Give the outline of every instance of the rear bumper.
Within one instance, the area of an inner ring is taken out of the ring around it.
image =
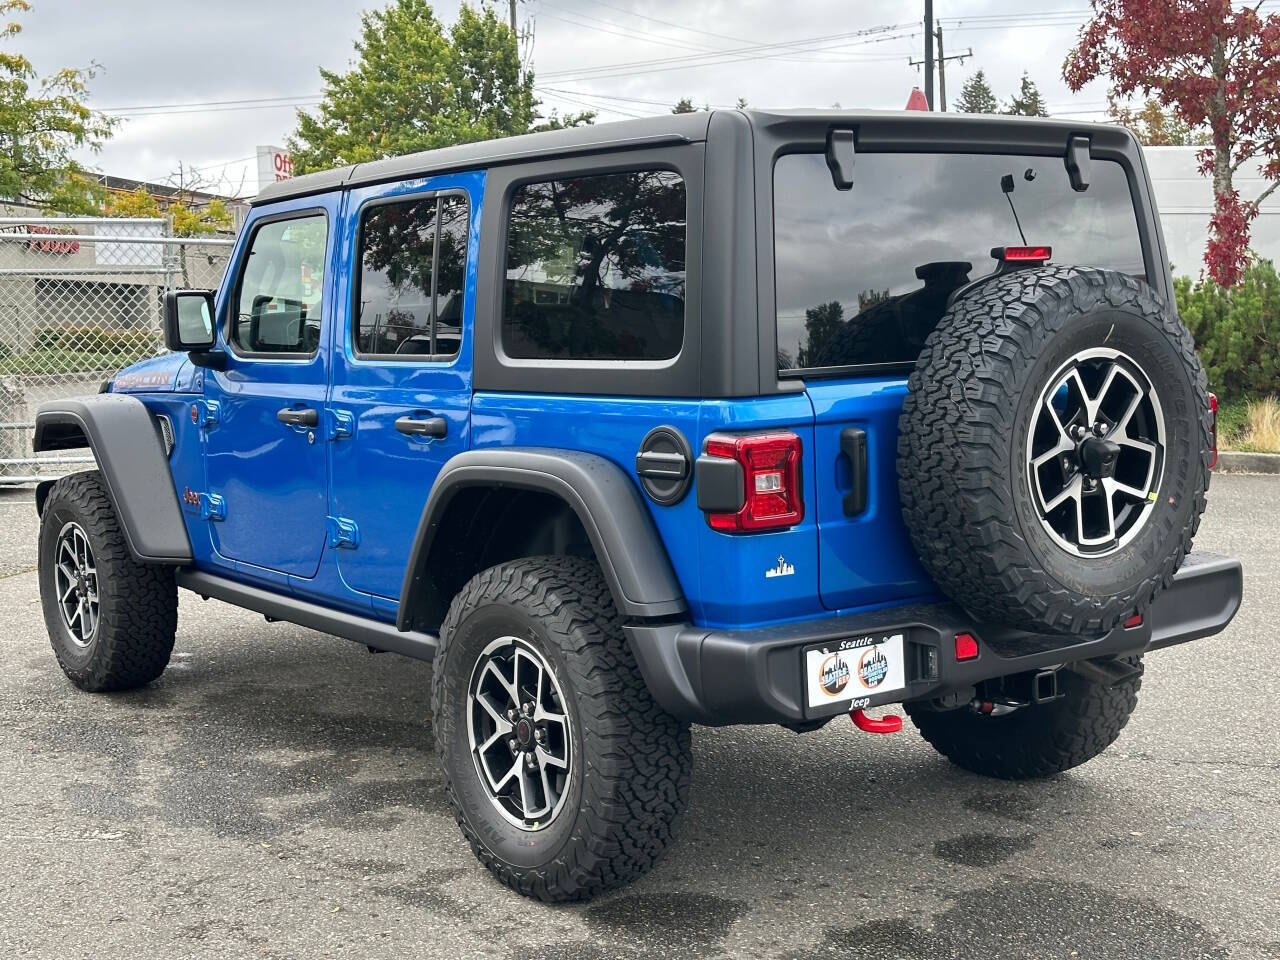
[[[740,631],[700,628],[688,624],[630,625],[625,628],[653,697],[668,711],[683,720],[714,725],[765,723],[803,724],[849,711],[850,701],[811,707],[806,701],[805,648],[846,639],[904,635],[906,688],[858,699],[857,706],[937,698],[962,692],[984,680],[1095,658],[1142,653],[1216,634],[1226,627],[1239,608],[1244,583],[1239,560],[1202,553],[1190,554],[1168,588],[1154,601],[1139,627],[1117,629],[1095,639],[1033,634],[977,623],[953,604],[909,605],[838,617]],[[978,639],[978,658],[960,663],[954,657],[954,636],[965,631]]]

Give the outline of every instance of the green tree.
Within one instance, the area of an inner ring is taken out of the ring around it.
[[[1035,83],[1030,78],[1027,72],[1024,72],[1021,79],[1019,93],[1011,96],[1007,107],[1002,112],[1008,115],[1013,115],[1037,117],[1047,117],[1048,113],[1044,100]]]
[[[102,211],[107,217],[141,218],[157,218],[171,215],[173,219],[173,232],[175,236],[190,237],[207,235],[230,230],[233,224],[233,217],[222,199],[214,198],[209,203],[197,206],[181,196],[166,201],[163,205],[143,187],[138,187],[134,192],[112,195],[104,204]]]
[[[999,103],[987,79],[983,70],[979,69],[964,82],[960,96],[954,104],[954,109],[959,112],[987,114],[996,114],[1000,112]]]
[[[0,198],[43,206],[51,210],[68,213],[89,213],[99,208],[104,193],[72,157],[74,150],[88,148],[96,151],[113,132],[116,121],[91,110],[82,102],[93,74],[92,69],[64,68],[46,77],[40,77],[29,60],[20,54],[0,51]],[[25,12],[31,8],[27,0],[0,0],[0,17]],[[0,39],[15,38],[23,28],[15,21],[0,27]]]
[[[678,100],[671,110],[671,113],[676,115],[697,112],[697,108],[694,106],[691,98],[685,97]]]
[[[347,73],[320,70],[326,91],[317,116],[299,110],[297,131],[287,140],[297,172],[384,158],[461,143],[496,138],[528,132],[536,117],[532,72],[521,75],[518,45],[508,26],[489,9],[478,12],[464,5],[447,33],[426,0],[395,0],[387,8],[364,13],[355,63]]]
[[[594,124],[597,114],[593,111],[583,111],[575,113],[566,113],[563,117],[553,108],[550,114],[544,117],[541,122],[531,127],[531,132],[538,132],[562,129]]]

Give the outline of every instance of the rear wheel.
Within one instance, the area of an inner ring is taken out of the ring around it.
[[[1013,780],[1043,777],[1083,764],[1102,753],[1116,740],[1136,706],[1141,680],[1141,657],[1129,657],[1119,661],[1133,668],[1132,674],[1118,683],[1091,679],[1063,668],[1057,676],[1061,697],[1050,702],[1025,706],[1003,714],[985,715],[972,709],[939,711],[920,704],[904,704],[905,711],[926,740],[941,754],[963,769],[987,776]]]
[[[664,712],[650,696],[626,640],[608,588],[596,564],[574,557],[539,557],[502,564],[477,574],[454,599],[442,630],[432,678],[432,717],[437,751],[445,772],[449,799],[458,823],[478,858],[500,881],[525,895],[548,901],[579,900],[627,882],[648,870],[669,845],[686,799],[692,765],[689,728]]]
[[[171,655],[177,627],[177,591],[172,567],[141,564],[132,557],[102,478],[96,471],[62,477],[51,487],[42,512],[39,557],[39,580],[44,617],[54,653],[65,674],[80,688],[92,692],[127,690],[147,684],[162,675]]]

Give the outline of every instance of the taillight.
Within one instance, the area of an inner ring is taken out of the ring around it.
[[[712,512],[707,515],[712,529],[727,532],[750,532],[794,526],[802,521],[804,512],[801,490],[801,440],[796,434],[779,432],[753,435],[714,435],[708,438],[705,450],[707,456],[735,461],[740,465],[744,484],[742,506],[734,512]]]
[[[1209,393],[1209,406],[1212,421],[1211,428],[1211,457],[1210,468],[1215,468],[1218,460],[1218,399],[1215,394]]]

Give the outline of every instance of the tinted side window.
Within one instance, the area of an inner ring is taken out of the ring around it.
[[[1093,181],[1087,192],[1073,192],[1061,158],[986,155],[859,153],[853,189],[836,191],[822,154],[787,155],[778,160],[774,174],[776,298],[779,367],[783,369],[914,362],[956,287],[993,271],[992,247],[1022,244],[1019,221],[1027,243],[1051,245],[1055,263],[1103,267],[1145,279],[1143,252],[1126,174],[1117,162],[1093,160]],[[1001,181],[1014,187],[1006,194]]]
[[[375,205],[364,212],[361,219],[360,242],[361,270],[356,292],[354,334],[356,353],[365,356],[414,356],[451,357],[459,351],[462,329],[462,308],[469,222],[467,201],[463,197],[451,195]]]
[[[503,350],[511,358],[582,360],[666,360],[678,355],[683,341],[686,268],[686,193],[683,179],[673,171],[645,170],[526,184],[515,190],[509,215],[502,334]]]
[[[243,352],[277,354],[313,354],[319,346],[327,230],[326,216],[319,214],[300,218],[268,222],[255,229],[242,270],[231,334],[233,344]]]

